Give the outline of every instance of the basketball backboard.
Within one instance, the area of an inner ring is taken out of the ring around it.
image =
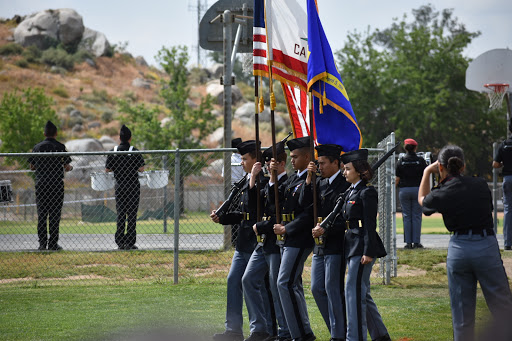
[[[235,15],[253,16],[253,0],[219,0],[209,8],[201,20],[199,29],[200,41],[200,45],[203,49],[215,51],[223,51],[223,25],[220,20],[216,20],[212,23],[211,21],[221,14],[226,10],[230,10]],[[247,53],[252,53],[253,49],[253,35],[252,30],[253,24],[253,20],[249,19],[242,29],[242,36],[238,48],[238,52]],[[232,25],[232,37],[235,37],[238,25]],[[245,4],[246,10],[244,11],[244,5]]]
[[[512,90],[512,50],[508,49],[493,49],[482,54],[472,61],[469,65],[466,71],[466,88],[470,90],[485,93],[489,93],[493,91],[492,88],[485,87],[486,84],[509,84],[510,86],[507,91],[510,93]]]

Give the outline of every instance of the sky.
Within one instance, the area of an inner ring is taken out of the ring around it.
[[[100,0],[0,0],[0,18],[12,18],[15,14],[26,15],[46,9],[72,8],[82,15],[85,26],[104,33],[111,44],[128,42],[127,51],[136,56],[142,55],[148,63],[156,65],[155,56],[163,46],[187,45],[191,54],[191,61],[195,62],[198,35],[197,20],[197,0]],[[357,0],[353,1],[333,0],[317,0],[321,20],[333,51],[341,49],[344,44],[348,32],[358,31],[363,33],[368,29],[383,29],[389,27],[395,18],[401,18],[405,14],[412,18],[411,10],[430,3],[439,11],[448,8],[454,9],[454,16],[466,25],[466,29],[471,32],[480,31],[481,35],[475,39],[464,52],[466,56],[474,59],[486,51],[497,48],[512,48],[512,0],[395,0],[390,1],[374,0]],[[216,0],[199,0],[204,4],[213,5]],[[306,8],[306,0],[297,0],[302,6]]]

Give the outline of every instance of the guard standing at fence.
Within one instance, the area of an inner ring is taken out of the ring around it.
[[[38,219],[38,223],[37,227],[39,243],[38,250],[52,250],[57,251],[63,248],[58,244],[59,236],[59,227],[64,198],[64,172],[72,171],[71,160],[70,156],[56,156],[52,157],[29,157],[30,169],[35,170],[35,190]],[[33,153],[58,152],[66,152],[65,146],[56,140],[57,132],[57,128],[51,121],[47,121],[44,130],[45,140],[35,145],[33,149]],[[48,222],[48,232],[47,229],[47,220]]]
[[[503,174],[503,186],[502,184],[503,194],[504,220],[503,226],[504,244],[504,250],[512,250],[512,137],[505,140],[501,143],[495,156],[492,165],[495,168],[499,168],[503,167],[502,176]],[[512,134],[512,119],[508,128]]]
[[[375,340],[390,340],[379,313],[370,293],[370,275],[376,258],[384,257],[386,252],[382,242],[376,231],[377,224],[378,196],[377,191],[369,182],[373,175],[373,171],[368,162],[368,149],[353,150],[342,155],[341,160],[344,165],[344,176],[351,186],[341,197],[343,203],[342,210],[342,216],[345,221],[346,229],[344,244],[346,263],[348,269],[345,288],[345,293],[347,316],[347,333],[346,340],[366,340],[368,327],[380,336]],[[379,332],[375,330],[376,326],[381,326],[383,330]],[[341,273],[346,273],[344,268]],[[370,323],[375,326],[369,327]]]
[[[321,177],[316,180],[317,194],[318,224],[311,230],[315,243],[311,272],[311,291],[320,312],[331,334],[331,341],[344,340],[346,333],[346,320],[344,290],[344,261],[343,247],[345,224],[340,214],[331,225],[324,229],[319,224],[333,209],[336,203],[336,198],[344,192],[350,185],[343,176],[340,169],[342,147],[334,144],[326,144],[315,147],[318,155],[318,167]],[[300,197],[301,206],[308,206],[312,204],[313,196],[311,183],[312,179],[312,174],[317,172],[317,168],[314,162],[310,162],[308,166],[308,175]]]
[[[418,144],[413,138],[404,139],[404,148],[406,151],[406,155],[398,160],[396,168],[396,184],[399,188],[399,197],[402,210],[404,231],[405,249],[422,248],[421,239],[422,209],[417,200],[419,186],[423,172],[427,165],[425,159],[417,155],[416,151]]]
[[[285,238],[284,245],[282,251],[281,263],[278,278],[278,290],[285,318],[292,338],[301,341],[311,341],[316,339],[310,325],[302,284],[302,275],[305,261],[311,252],[314,244],[311,232],[313,221],[310,214],[299,203],[300,192],[307,176],[307,166],[311,160],[310,149],[310,137],[302,137],[288,141],[287,146],[289,147],[292,166],[297,172],[291,175],[279,188],[279,202],[281,215],[281,224],[274,224],[274,233]],[[277,182],[275,172],[271,172],[271,179],[268,185],[269,201],[274,202],[275,196],[273,187]],[[278,169],[276,160],[272,160],[270,167],[272,171]]]
[[[266,200],[268,187],[266,186],[260,190],[264,213],[262,221],[254,224],[253,229],[257,237],[258,244],[252,254],[242,280],[245,299],[251,326],[251,335],[247,340],[253,341],[264,340],[271,335],[278,340],[286,340],[291,338],[282,309],[277,286],[277,282],[281,260],[280,248],[276,243],[276,236],[273,231],[273,226],[276,222],[275,215],[275,203]],[[279,185],[285,182],[288,177],[285,170],[287,157],[284,147],[284,141],[276,144],[278,171],[278,181]],[[262,164],[258,162],[253,165],[250,184],[251,190],[255,190],[255,178],[262,173]],[[262,300],[260,293],[265,290],[267,279],[270,291],[268,304]],[[272,146],[263,152],[263,161],[269,164],[272,156]],[[278,330],[274,330],[275,319],[277,320]],[[269,306],[274,309],[265,309]]]
[[[137,215],[140,198],[140,189],[139,176],[138,172],[143,172],[145,163],[141,154],[123,154],[121,155],[108,155],[106,162],[106,172],[114,172],[114,177],[116,181],[115,190],[117,218],[117,229],[115,235],[115,242],[120,250],[135,250],[139,248],[136,245],[136,227]],[[120,135],[121,144],[113,149],[113,151],[137,151],[137,149],[130,145],[132,137],[130,129],[124,125],[120,129]]]
[[[494,319],[500,322],[495,327],[503,328],[501,337],[484,339],[489,340],[512,340],[512,327],[509,320],[512,315],[512,296],[493,227],[492,209],[493,210],[491,193],[485,180],[477,177],[467,177],[462,175],[465,165],[463,150],[459,146],[447,145],[440,150],[437,161],[426,168],[419,188],[418,201],[423,207],[423,212],[427,215],[437,212],[441,213],[446,227],[453,234],[450,239],[447,257],[447,270],[454,336],[454,341],[474,341],[475,313],[478,280],[486,301]],[[433,173],[440,173],[440,185],[431,191],[429,179]]]
[[[242,278],[252,253],[256,245],[256,237],[251,227],[256,223],[257,208],[255,204],[249,204],[255,202],[255,198],[249,198],[257,192],[249,190],[249,183],[251,176],[251,171],[257,160],[256,147],[256,141],[250,140],[238,144],[237,148],[242,157],[241,165],[247,174],[241,188],[240,205],[240,211],[230,212],[219,217],[216,215],[216,211],[212,211],[210,218],[215,222],[224,225],[230,225],[239,223],[240,227],[232,262],[227,280],[227,299],[225,329],[224,333],[217,333],[212,338],[217,341],[240,341],[244,340],[243,331],[243,316],[242,312],[243,304],[243,295]],[[264,289],[261,293],[262,299],[268,302],[268,298]]]

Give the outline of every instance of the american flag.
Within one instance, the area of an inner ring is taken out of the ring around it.
[[[272,61],[272,78],[280,81],[284,92],[295,138],[309,135],[309,125],[308,102],[306,93],[307,81],[307,15],[296,0],[254,0],[253,54],[254,76],[269,77],[269,61]]]

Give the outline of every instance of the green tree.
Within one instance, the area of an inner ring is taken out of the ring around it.
[[[23,90],[14,89],[16,90],[4,94],[0,107],[0,134],[2,141],[0,151],[5,152],[30,152],[35,144],[44,139],[43,131],[46,121],[51,120],[56,123],[58,119],[54,109],[52,109],[53,101],[50,97],[45,96],[43,89],[39,88],[32,89],[27,88]]]
[[[187,65],[189,58],[186,46],[179,46],[168,49],[164,47],[158,52],[157,61],[169,77],[161,83],[160,95],[165,107],[157,106],[147,106],[143,104],[135,106],[124,100],[120,100],[120,111],[125,113],[127,121],[132,125],[134,140],[145,149],[161,150],[168,149],[196,149],[202,147],[201,140],[212,132],[220,125],[212,113],[212,99],[209,95],[203,98],[196,109],[187,104],[190,92],[188,84],[188,76]],[[198,174],[202,168],[206,166],[206,159],[200,152],[180,159],[180,163],[182,191],[184,177],[193,174]],[[169,122],[162,126],[159,118],[164,115],[169,118]],[[169,169],[173,172],[173,163],[171,163]]]
[[[396,132],[397,140],[412,137],[419,141],[421,150],[437,152],[443,145],[450,143],[457,144],[465,149],[468,173],[485,175],[489,174],[493,142],[506,134],[504,114],[488,111],[485,97],[465,88],[465,72],[470,60],[463,55],[463,51],[480,32],[467,32],[464,25],[453,17],[453,11],[448,8],[438,13],[433,6],[428,5],[412,11],[414,20],[409,22],[406,14],[401,20],[396,19],[389,29],[368,31],[362,34],[357,32],[349,34],[347,43],[337,54],[340,70],[363,135],[365,146],[373,146],[392,131]]]

